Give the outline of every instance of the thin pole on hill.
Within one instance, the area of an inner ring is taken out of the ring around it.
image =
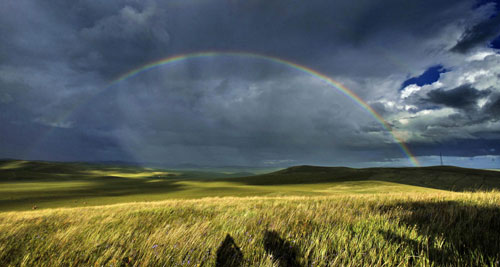
[[[440,151],[440,161],[442,167],[443,165],[442,153]]]

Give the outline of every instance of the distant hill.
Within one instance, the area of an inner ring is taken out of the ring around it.
[[[5,181],[61,181],[102,178],[107,178],[111,177],[118,178],[138,174],[145,174],[141,176],[147,177],[148,173],[157,172],[169,172],[168,178],[187,179],[205,179],[234,177],[251,176],[255,173],[242,169],[230,170],[219,169],[181,170],[168,170],[161,168],[152,168],[139,166],[117,161],[99,162],[61,162],[39,161],[33,161],[9,159],[0,159],[0,182]],[[152,174],[149,176],[157,178],[162,175]]]
[[[304,165],[291,167],[282,170],[253,176],[254,172],[243,169],[234,169],[229,173],[218,169],[198,171],[181,171],[172,176],[178,179],[212,179],[249,185],[292,185],[330,183],[354,181],[380,181],[445,190],[459,191],[500,189],[500,172],[495,170],[488,170],[464,168],[449,166],[415,167],[397,168],[364,168],[360,169],[344,167],[325,167]],[[101,164],[59,162],[8,160],[0,160],[0,181],[45,180],[58,181],[80,179],[95,179],[95,171],[100,171],[104,176],[111,172],[118,172],[124,176],[146,172],[159,171],[165,170],[146,168],[135,166],[114,164]]]
[[[500,189],[500,172],[489,170],[463,168],[452,166],[415,167],[399,168],[366,168],[360,169],[344,167],[295,166],[286,169],[271,173],[249,177],[234,178],[230,181],[236,181],[250,185],[273,185],[296,184],[326,183],[337,182],[374,180],[390,182],[453,191],[483,190]]]

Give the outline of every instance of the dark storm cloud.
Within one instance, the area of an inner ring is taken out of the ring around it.
[[[151,70],[109,87],[107,82],[127,71],[149,62],[169,56],[198,51],[250,51],[288,59],[315,69],[345,83],[363,99],[370,101],[377,112],[388,118],[396,114],[397,102],[387,97],[396,94],[407,77],[415,77],[429,66],[443,65],[461,23],[474,13],[474,0],[375,1],[216,1],[97,1],[38,1],[20,0],[0,2],[0,122],[3,126],[0,157],[9,156],[54,159],[114,159],[179,163],[183,162],[257,164],[264,162],[297,162],[310,163],[382,161],[403,156],[390,134],[365,110],[319,79],[285,66],[257,59],[224,57],[195,59]],[[472,86],[445,91],[433,91],[427,95],[427,103],[414,103],[415,114],[430,104],[464,109],[472,107],[482,94]],[[493,19],[477,24],[464,34],[457,46],[468,46],[493,33]],[[497,102],[491,96],[487,103],[475,113],[478,118],[498,114]],[[472,121],[460,113],[453,121],[457,128]]]
[[[79,39],[82,43],[78,50],[72,55],[76,60],[77,66],[86,69],[93,69],[97,67],[102,72],[106,74],[110,73],[113,74],[124,70],[123,67],[131,64],[141,64],[166,55],[170,38],[169,34],[166,30],[167,26],[164,22],[164,15],[162,9],[157,9],[151,6],[138,9],[128,5],[123,7],[115,14],[101,18],[93,22],[92,26],[80,29],[78,33]],[[108,64],[113,61],[113,65]]]
[[[1,157],[38,159],[64,161],[73,160],[84,160],[88,161],[105,160],[112,158],[121,160],[132,161],[134,160],[117,142],[116,138],[102,132],[90,131],[80,131],[77,129],[54,127],[38,123],[23,122],[13,123],[0,118],[0,122],[3,130],[0,134],[0,147],[2,147],[2,153]]]
[[[493,120],[495,121],[499,121],[500,119],[500,94],[496,94],[495,96],[491,98],[489,102],[485,105],[483,109],[483,113]]]
[[[480,91],[474,88],[470,85],[464,85],[450,90],[439,89],[428,92],[426,101],[433,103],[455,108],[464,109],[471,109],[476,107],[477,101],[481,98],[488,96],[491,91]]]
[[[442,31],[441,27],[454,21],[457,15],[468,9],[466,1],[412,1],[409,5],[400,1],[384,1],[384,5],[375,1],[335,2],[310,1],[306,2],[274,1],[234,1],[230,4],[216,5],[209,3],[199,3],[195,6],[190,2],[182,2],[177,14],[171,14],[168,18],[172,38],[171,51],[181,52],[203,50],[247,50],[281,57],[296,61],[329,73],[355,73],[362,75],[393,70],[395,65],[389,60],[377,61],[376,65],[369,59],[375,53],[379,55],[385,53],[394,58],[401,57],[392,49],[394,44],[407,38],[433,38],[431,32]],[[188,21],[180,20],[180,16],[194,18]],[[405,55],[398,60],[406,60]]]
[[[354,127],[353,122],[363,120],[370,121],[370,117],[365,114],[346,109],[351,103],[340,103],[336,99],[340,94],[328,87],[320,87],[313,90],[304,90],[304,86],[311,86],[300,80],[288,84],[283,80],[270,83],[262,83],[249,88],[246,82],[226,80],[215,82],[211,85],[187,83],[176,88],[167,88],[156,92],[147,90],[137,91],[135,99],[114,97],[121,100],[122,111],[127,118],[124,130],[127,134],[123,138],[132,140],[139,136],[139,142],[133,150],[139,151],[151,144],[161,147],[172,147],[180,145],[190,148],[209,146],[215,149],[234,148],[246,152],[237,156],[250,160],[268,155],[274,156],[285,155],[296,157],[310,157],[309,151],[313,150],[317,153],[324,153],[342,143],[358,140],[360,144],[363,140],[363,132],[357,137],[348,131]],[[176,153],[177,160],[182,158],[189,159],[183,153]],[[131,92],[120,91],[119,94],[127,95]],[[342,118],[349,118],[353,121],[346,121]],[[188,86],[190,90],[181,90]]]
[[[150,61],[175,54],[207,50],[247,50],[286,58],[319,68],[327,72],[373,72],[390,70],[378,63],[377,69],[370,61],[361,61],[354,57],[372,57],[373,52],[392,54],[395,43],[415,38],[423,39],[432,38],[447,25],[456,21],[458,16],[467,14],[471,1],[413,1],[406,3],[397,0],[385,1],[383,5],[374,1],[342,2],[292,2],[284,1],[238,1],[214,3],[203,1],[140,2],[132,1],[76,1],[50,1],[44,4],[27,1],[4,8],[7,17],[3,40],[8,40],[15,36],[16,41],[7,41],[2,48],[2,52],[17,50],[19,55],[39,57],[44,54],[54,59],[65,60],[77,70],[98,71],[109,79],[120,73]],[[13,14],[23,14],[29,17],[27,23],[22,23]],[[332,65],[332,59],[341,62]],[[393,69],[392,63],[383,63]]]
[[[495,12],[494,17],[485,20],[477,24],[472,26],[465,31],[455,46],[450,51],[461,53],[466,53],[471,49],[479,45],[486,45],[490,41],[491,41],[500,34],[500,15],[498,15],[499,9],[495,7]],[[498,5],[497,3],[494,5]]]

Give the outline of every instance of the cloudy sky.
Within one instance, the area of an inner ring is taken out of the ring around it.
[[[303,164],[362,166],[408,166],[412,164],[393,135],[403,140],[422,165],[438,165],[441,152],[446,164],[483,168],[500,168],[500,15],[500,1],[486,0],[358,0],[354,1],[244,0],[193,0],[145,1],[89,0],[67,1],[3,0],[0,4],[0,158],[14,158],[71,161],[121,161],[158,163],[169,165],[188,163],[207,165],[285,166]],[[277,57],[310,68],[339,82],[356,94],[382,116],[392,128],[392,134],[366,110],[320,78],[283,64],[260,58],[223,55],[188,59],[150,69],[119,82],[112,82],[119,76],[142,65],[168,57],[202,51],[237,51]]]

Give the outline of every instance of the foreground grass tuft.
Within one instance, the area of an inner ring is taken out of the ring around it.
[[[448,265],[458,266],[499,265],[500,255],[500,192],[457,193],[440,192],[436,193],[420,193],[310,197],[289,197],[209,198],[194,200],[172,200],[149,203],[134,203],[85,208],[55,209],[0,213],[0,266],[78,266],[83,265],[134,266],[312,266],[415,265],[419,266]]]

